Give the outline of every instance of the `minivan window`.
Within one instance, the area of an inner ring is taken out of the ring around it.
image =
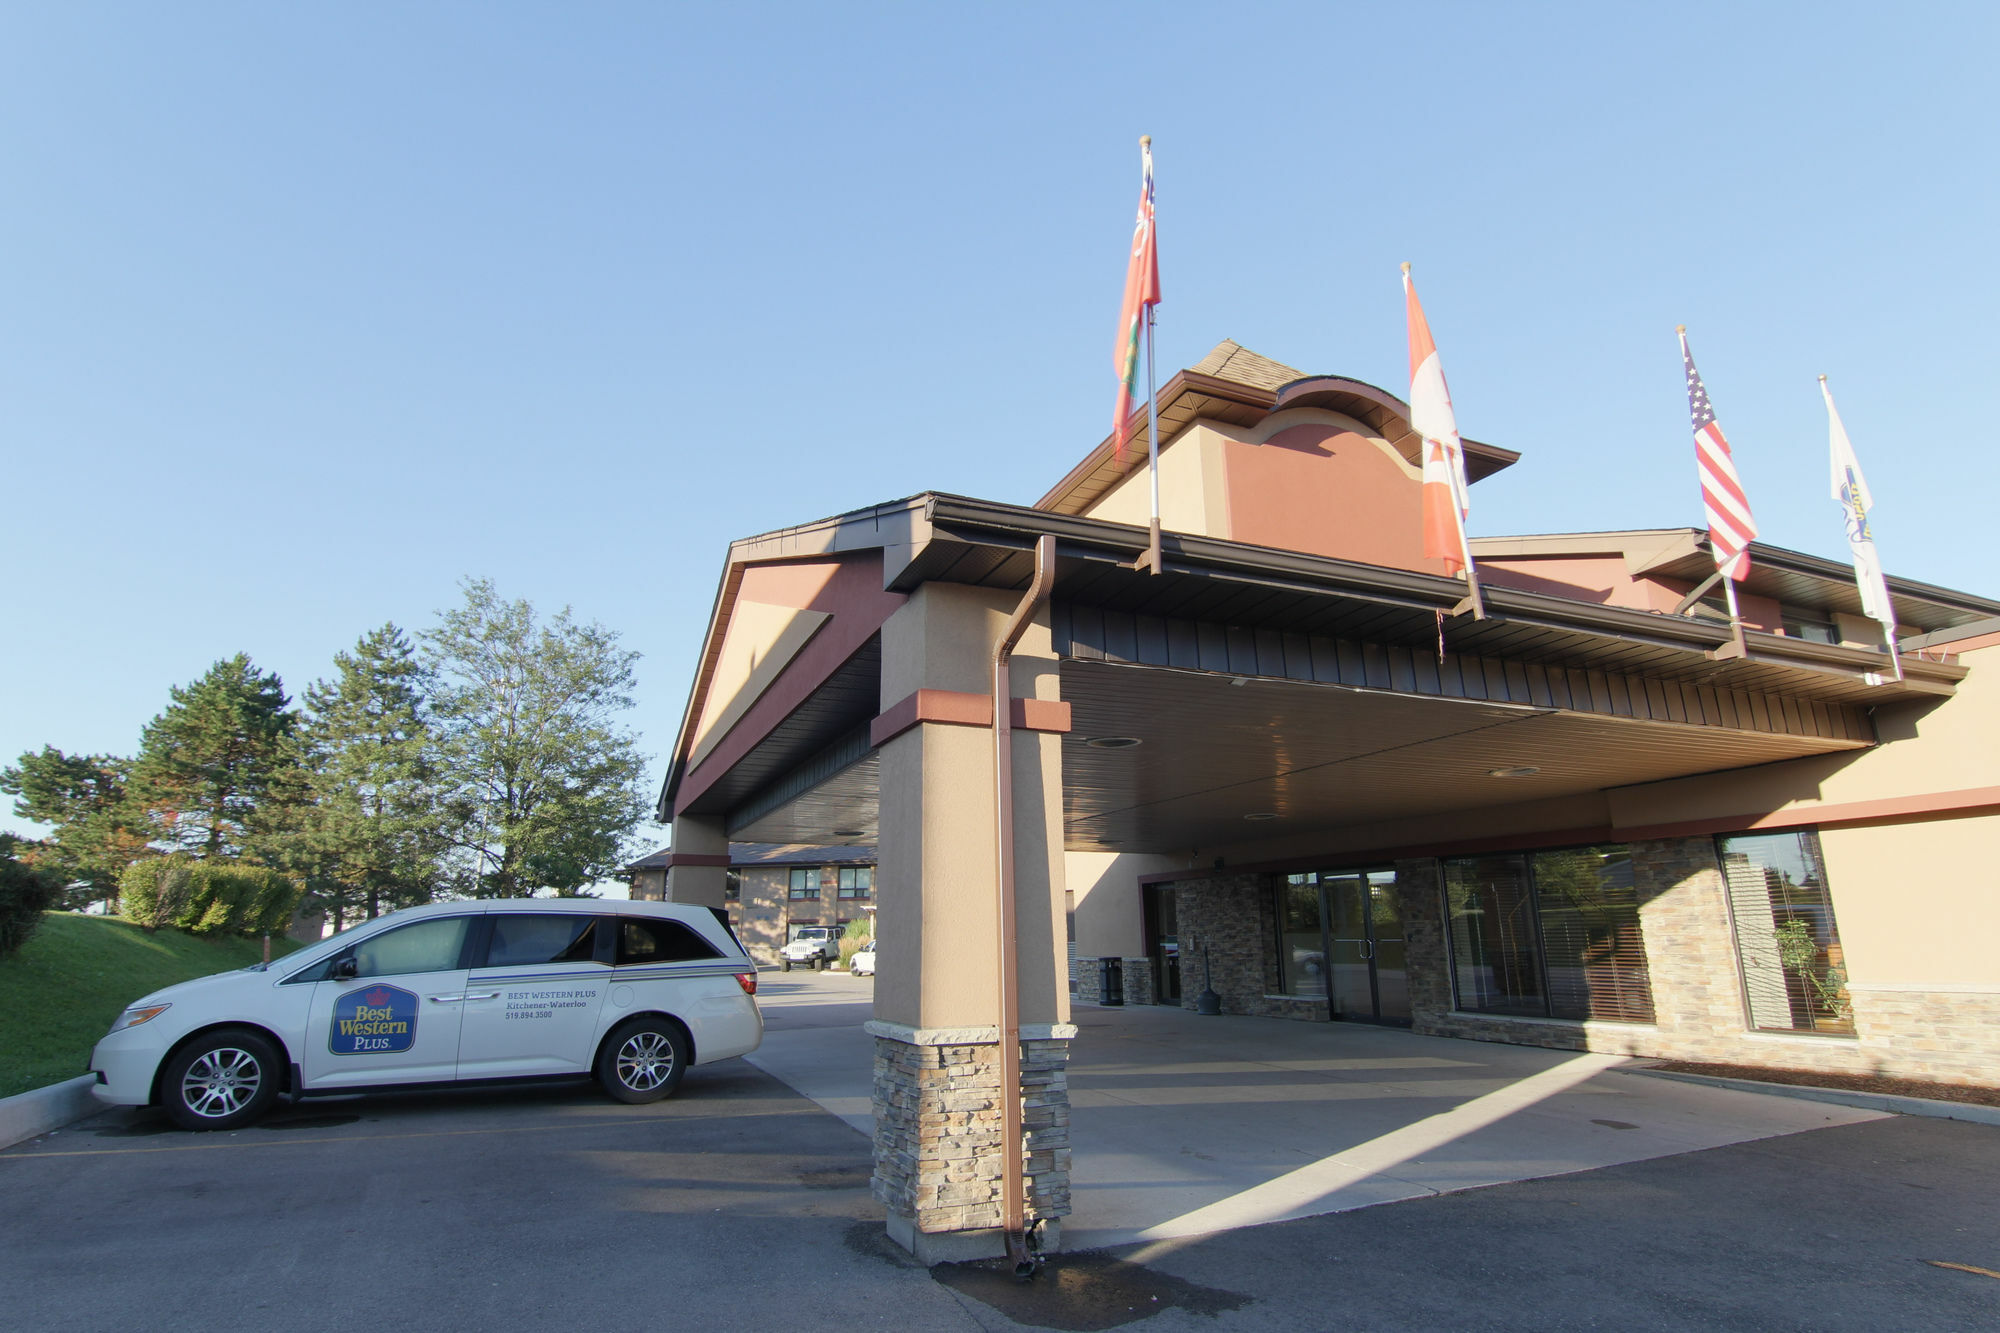
[[[353,948],[357,977],[376,977],[451,970],[459,967],[465,936],[472,919],[466,915],[420,921],[392,929],[359,942]]]
[[[531,914],[493,913],[491,935],[484,967],[513,967],[557,963],[594,963],[597,917],[579,914]]]
[[[616,964],[659,963],[721,957],[719,951],[693,931],[678,922],[644,918],[620,917],[618,924]]]

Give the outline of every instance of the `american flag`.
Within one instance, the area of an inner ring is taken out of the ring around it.
[[[1684,329],[1678,330],[1684,365],[1698,468],[1713,555],[1718,568],[1740,583],[1751,570],[1747,547],[1758,533],[1746,494],[1734,466],[1731,449],[1716,420],[1716,416],[1694,364]]]

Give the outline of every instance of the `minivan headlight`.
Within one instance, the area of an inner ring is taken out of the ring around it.
[[[157,1004],[153,1005],[136,1006],[127,1010],[115,1021],[111,1031],[115,1033],[150,1021],[170,1008],[172,1004]]]

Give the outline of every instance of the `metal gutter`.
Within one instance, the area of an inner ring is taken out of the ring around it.
[[[1008,1255],[1014,1262],[1017,1276],[1031,1276],[1040,1261],[1030,1254],[1025,1235],[1026,1193],[1020,1076],[1020,1029],[1011,746],[1012,698],[1009,667],[1013,650],[1033,619],[1047,603],[1054,581],[1056,539],[1045,534],[1035,543],[1035,571],[1029,589],[1013,613],[991,657],[994,718],[997,868],[998,872],[1000,1029],[999,1044],[1003,1163],[1002,1182],[1003,1219]]]

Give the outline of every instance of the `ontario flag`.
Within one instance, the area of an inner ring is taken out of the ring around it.
[[[1114,455],[1121,459],[1130,434],[1129,421],[1136,396],[1140,342],[1145,321],[1145,308],[1160,303],[1155,221],[1153,165],[1149,137],[1142,138],[1142,190],[1138,207],[1114,353],[1114,369],[1119,381],[1114,410]]]
[[[1751,567],[1747,547],[1758,533],[1746,494],[1734,466],[1731,447],[1717,424],[1716,416],[1689,351],[1684,325],[1677,329],[1683,359],[1699,475],[1713,555],[1718,569],[1739,583],[1747,578]]]
[[[1467,565],[1463,524],[1470,511],[1463,462],[1463,449],[1447,384],[1429,327],[1409,273],[1408,263],[1401,272],[1406,299],[1410,369],[1410,421],[1423,442],[1422,511],[1425,556],[1444,561],[1448,574],[1457,576]]]

